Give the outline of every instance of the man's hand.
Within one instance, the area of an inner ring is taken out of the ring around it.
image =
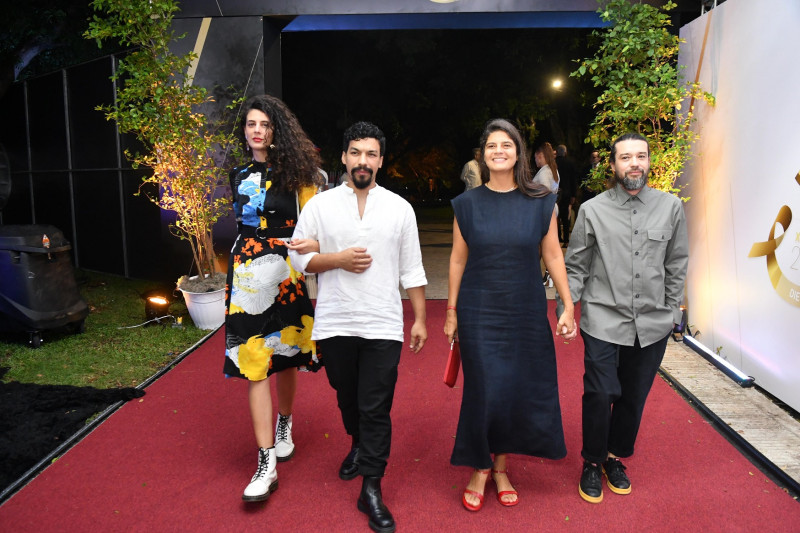
[[[372,259],[370,255],[366,253],[366,248],[356,247],[352,247],[339,252],[339,258],[338,263],[339,267],[347,271],[355,273],[361,273],[368,269],[371,265]]]
[[[428,337],[426,326],[424,322],[415,321],[411,328],[410,335],[410,348],[414,353],[418,353],[424,345]]]

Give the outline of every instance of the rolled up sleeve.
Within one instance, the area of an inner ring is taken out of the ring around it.
[[[428,285],[422,261],[418,230],[414,213],[409,205],[405,214],[400,245],[399,266],[399,270],[400,284],[406,289]]]

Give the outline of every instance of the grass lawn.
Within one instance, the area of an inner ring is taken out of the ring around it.
[[[195,328],[179,294],[170,307],[170,314],[182,318],[184,328],[173,328],[169,323],[134,327],[144,322],[144,301],[141,295],[153,289],[161,289],[171,295],[174,287],[167,287],[156,283],[79,270],[76,275],[80,291],[90,310],[85,322],[85,332],[77,335],[68,329],[50,330],[42,332],[43,344],[38,348],[28,347],[28,334],[0,332],[0,368],[7,369],[1,380],[5,382],[15,381],[25,383],[83,386],[100,388],[135,387],[162,368],[210,332]]]

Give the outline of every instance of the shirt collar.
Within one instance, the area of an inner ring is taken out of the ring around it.
[[[348,193],[354,195],[356,194],[355,190],[346,183],[343,183],[338,186],[344,189]],[[377,184],[368,191],[368,195],[374,194],[383,189],[379,184]]]

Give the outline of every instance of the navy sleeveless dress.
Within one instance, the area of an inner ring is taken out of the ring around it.
[[[451,459],[452,464],[484,469],[492,466],[491,454],[520,454],[553,459],[563,458],[566,454],[559,401],[554,342],[547,316],[547,303],[540,266],[539,244],[548,230],[556,199],[555,194],[533,199],[516,190],[501,194],[481,185],[456,197],[452,202],[456,219],[469,251],[457,302],[458,336],[460,340],[464,383],[463,394],[455,444]]]

